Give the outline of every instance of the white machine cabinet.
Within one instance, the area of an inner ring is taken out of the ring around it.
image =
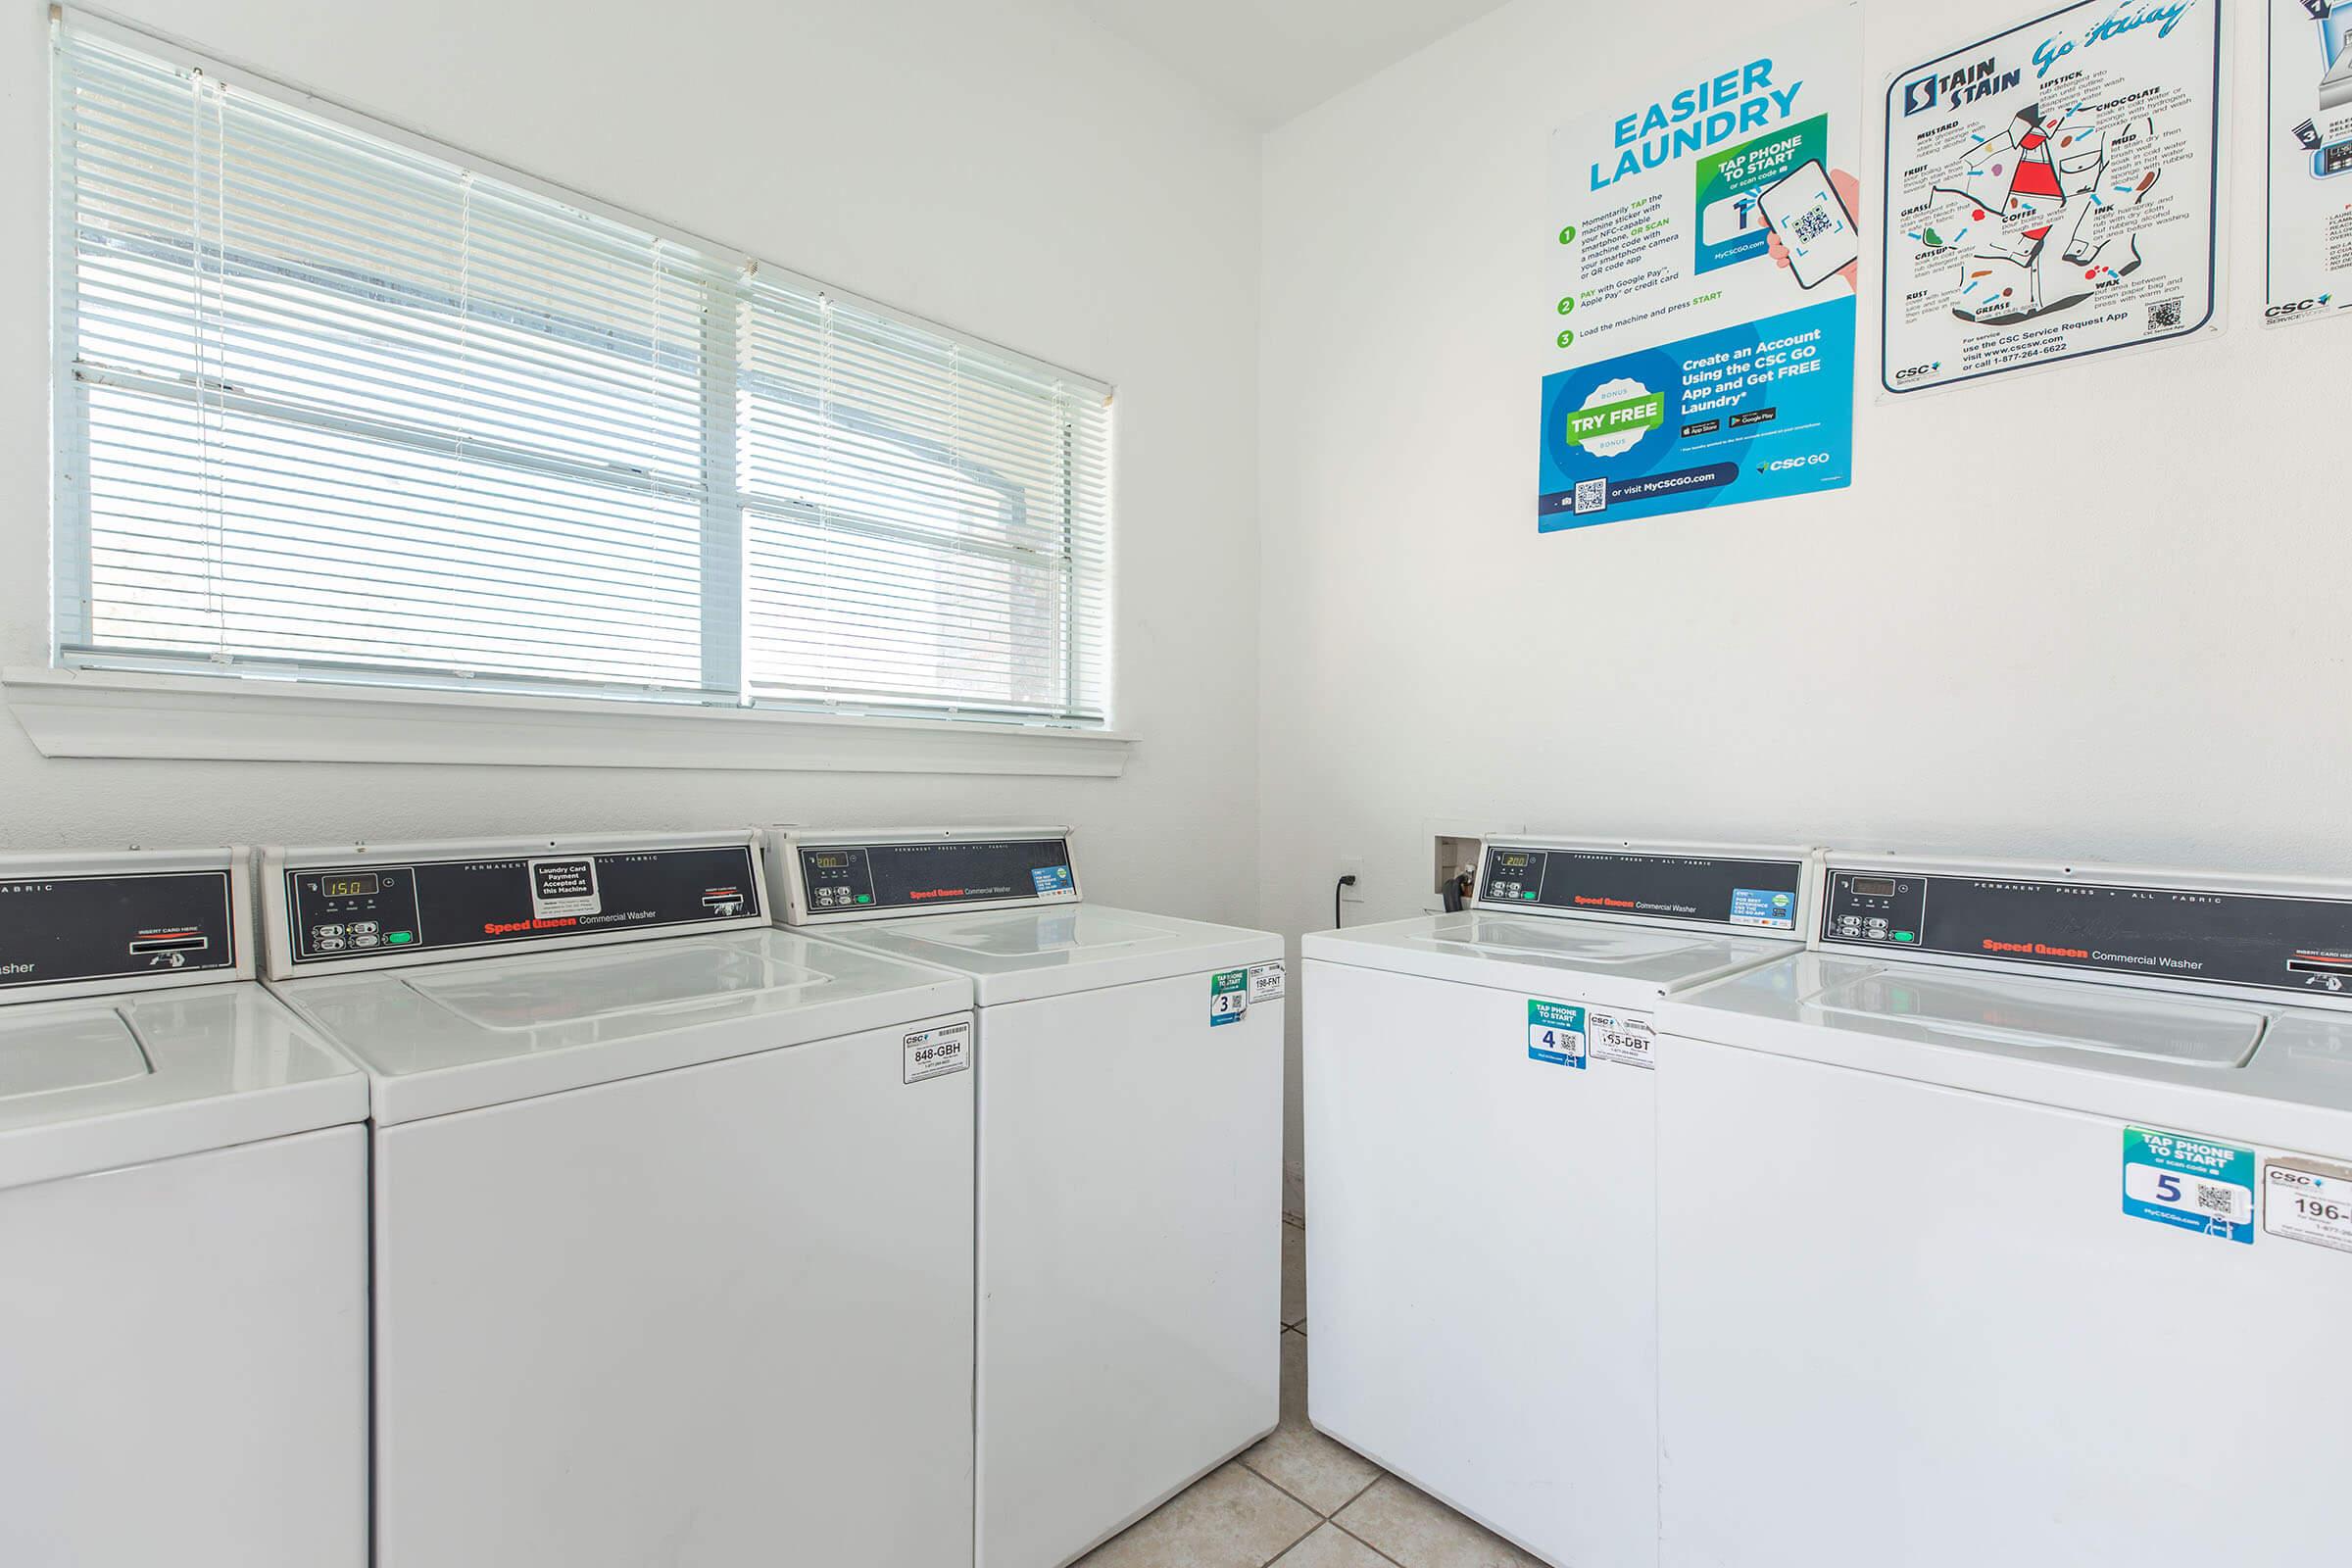
[[[1560,1568],[1638,1568],[1654,1560],[1656,1456],[1652,1166],[1656,1008],[1686,989],[1796,953],[1810,894],[1807,852],[1517,838],[1483,844],[1473,906],[1462,910],[1305,938],[1304,1091],[1311,1422],[1317,1427]]]
[[[255,984],[247,854],[242,851],[0,858],[0,1564],[113,1568],[361,1568],[368,1560],[365,1076]]]
[[[778,1562],[928,1568],[968,1557],[971,1539],[972,1110],[968,982],[773,929],[766,917],[756,839],[744,832],[266,852],[271,985],[373,1077],[376,1568],[629,1568]]]
[[[1669,1568],[1774,1568],[1851,1563],[1965,1568],[1995,1562],[2097,1568],[2194,1562],[2294,1565],[2342,1560],[2352,1532],[2352,889],[2189,875],[1839,856],[1830,858],[1813,952],[1700,991],[1663,1009],[1658,1147],[1663,1558]]]
[[[1275,1427],[1279,1385],[1279,1236],[1284,973],[1278,936],[1086,905],[1066,827],[772,834],[770,871],[784,917],[848,948],[967,975],[977,999],[978,1153],[977,1561],[986,1568],[1059,1568]]]

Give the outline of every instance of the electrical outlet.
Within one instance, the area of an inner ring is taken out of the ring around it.
[[[1352,876],[1356,879],[1353,884],[1340,887],[1339,892],[1342,904],[1360,904],[1365,902],[1366,893],[1363,861],[1359,858],[1349,858],[1340,859],[1335,876],[1341,878]]]

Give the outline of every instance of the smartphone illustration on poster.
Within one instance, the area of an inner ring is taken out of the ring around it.
[[[1801,287],[1810,290],[1857,260],[1859,253],[1859,227],[1833,186],[1821,162],[1814,158],[1757,195],[1758,205],[1788,254],[1789,266]]]

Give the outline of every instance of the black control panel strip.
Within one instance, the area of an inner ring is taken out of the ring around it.
[[[1819,933],[1823,946],[1841,950],[1923,954],[2042,969],[2077,970],[2180,982],[2249,987],[2332,1000],[2352,991],[2352,899],[1934,871],[1832,866],[1828,874]]]
[[[156,979],[236,967],[236,919],[230,872],[222,868],[185,871],[80,875],[0,876],[0,991],[113,979]]]
[[[1796,935],[1805,866],[1803,860],[1730,858],[1695,854],[1493,844],[1486,849],[1479,889],[1479,902],[1490,906],[1652,918],[1758,932]]]
[[[954,906],[978,904],[1074,902],[1079,896],[1067,838],[961,840],[957,839],[800,846],[797,858],[806,913],[813,915],[876,913],[927,906]]]
[[[284,873],[291,954],[296,964],[324,964],[344,960],[696,925],[760,915],[761,908],[752,851],[744,844],[589,853],[560,852],[414,862],[294,867]]]

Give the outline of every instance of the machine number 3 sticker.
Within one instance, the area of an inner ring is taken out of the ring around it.
[[[910,1032],[904,1037],[905,1083],[909,1085],[934,1077],[968,1069],[970,1061],[971,1023],[957,1022],[925,1030]]]
[[[1209,1024],[1213,1027],[1239,1022],[1250,1005],[1249,972],[1246,968],[1211,973]]]

